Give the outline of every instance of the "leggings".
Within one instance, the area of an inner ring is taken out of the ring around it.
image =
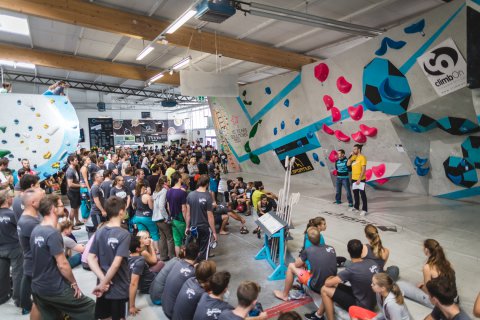
[[[366,192],[365,191],[366,186],[365,184],[364,190],[357,189],[353,189],[354,201],[354,207],[355,209],[359,210],[360,205],[359,200],[359,195],[360,195],[362,202],[362,210],[367,212],[368,211],[367,202]],[[361,182],[365,183],[365,180],[361,180]],[[353,181],[354,184],[357,181]]]
[[[409,282],[402,280],[398,280],[397,284],[403,293],[405,297],[409,299],[417,302],[429,308],[433,309],[433,307],[434,307],[430,301],[428,294],[426,293],[415,285]]]

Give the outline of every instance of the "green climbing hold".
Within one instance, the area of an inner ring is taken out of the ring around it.
[[[250,159],[253,163],[258,165],[259,163],[260,165],[260,160],[258,156],[252,153],[249,153],[249,157]]]
[[[0,158],[2,158],[10,154],[11,152],[12,151],[6,150],[4,150],[0,149]]]
[[[247,141],[244,146],[246,152],[249,153],[251,152],[251,147],[250,149],[249,141]]]
[[[6,131],[7,127],[0,127],[0,132],[1,130],[4,134]]]
[[[252,105],[252,101],[249,101],[243,100],[243,102],[246,106],[247,105],[251,106]]]
[[[242,93],[243,96],[245,97],[247,93],[247,92],[245,89]]]
[[[249,134],[249,138],[253,138],[256,135],[259,124],[261,124],[262,120],[261,119],[256,123],[254,124]]]

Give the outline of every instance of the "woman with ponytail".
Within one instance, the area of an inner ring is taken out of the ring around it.
[[[423,267],[423,281],[416,286],[414,284],[404,281],[398,281],[398,285],[404,293],[405,297],[420,303],[430,308],[434,307],[429,298],[428,292],[425,284],[431,280],[440,277],[446,277],[456,288],[455,272],[446,257],[442,247],[435,239],[426,239],[424,242],[424,253],[427,257],[427,261]]]
[[[356,306],[349,307],[349,314],[351,319],[368,320],[408,320],[412,319],[404,300],[402,293],[397,285],[387,273],[376,273],[372,279],[372,289],[376,294],[376,298],[378,307],[381,311],[377,314],[369,310]]]
[[[326,220],[322,217],[319,217],[321,216],[310,219],[305,229],[304,236],[304,243],[302,251],[308,248],[313,245],[312,244],[308,239],[308,237],[307,232],[310,227],[314,227],[317,228],[320,233],[320,240],[320,245],[325,245],[325,241],[323,236],[321,233],[322,232],[326,230]]]

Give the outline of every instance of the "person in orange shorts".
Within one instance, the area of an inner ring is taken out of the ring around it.
[[[289,264],[286,274],[285,285],[283,291],[276,290],[272,293],[279,299],[286,301],[289,299],[289,293],[293,284],[295,275],[298,278],[300,283],[307,286],[318,294],[326,279],[331,276],[335,276],[337,272],[336,253],[334,248],[330,246],[320,244],[320,233],[316,227],[310,227],[307,231],[308,240],[313,244],[309,248],[302,250],[299,256],[294,262]],[[306,263],[307,259],[310,263],[310,270],[306,270]]]

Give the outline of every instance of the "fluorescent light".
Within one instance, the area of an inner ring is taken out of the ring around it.
[[[154,82],[158,80],[164,76],[163,70],[162,72],[152,77],[148,82],[149,86],[150,85]]]
[[[189,63],[192,58],[190,57],[192,56],[189,56],[185,58],[176,63],[172,66],[172,69],[176,70],[181,68]]]
[[[12,61],[6,60],[0,60],[0,65],[2,65],[11,67],[16,68],[35,69],[35,65],[31,63],[21,62]]]
[[[146,57],[146,56],[154,50],[154,47],[150,46],[148,46],[144,48],[136,58],[137,61],[139,61]]]
[[[191,9],[187,11],[170,25],[166,30],[165,33],[170,34],[174,33],[174,32],[184,24],[196,14],[198,12],[194,9]]]
[[[28,36],[30,35],[30,32],[27,19],[3,14],[1,15],[0,16],[0,31],[17,34]]]

